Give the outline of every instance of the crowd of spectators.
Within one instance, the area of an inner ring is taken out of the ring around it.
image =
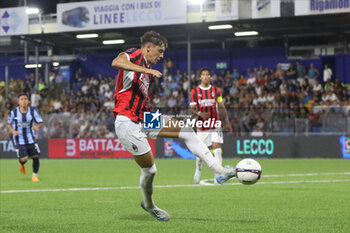
[[[350,107],[348,86],[332,76],[332,70],[325,64],[323,75],[312,63],[306,68],[302,66],[300,62],[285,64],[278,64],[276,70],[261,66],[253,68],[248,68],[244,71],[236,68],[232,70],[223,70],[218,74],[212,74],[212,85],[220,87],[230,118],[233,129],[230,133],[236,135],[244,135],[255,131],[268,132],[293,132],[295,128],[295,119],[304,119],[308,121],[309,128],[303,131],[319,132],[323,130],[336,131],[341,132],[344,128],[344,114]],[[192,87],[200,84],[198,73],[192,72],[190,77],[179,70],[175,72],[165,63],[163,72],[165,77],[159,80],[154,80],[155,84],[150,94],[154,94],[153,103],[157,106],[171,108],[175,112],[179,112],[188,106],[188,87],[190,83]],[[325,130],[325,116],[329,113],[334,117]]]
[[[252,134],[257,135],[272,132],[293,132],[295,128],[295,119],[305,119],[310,123],[306,131],[321,131],[323,117],[330,112],[334,115],[339,117],[339,122],[344,120],[344,115],[350,107],[350,96],[347,84],[342,83],[332,75],[332,71],[326,64],[322,73],[311,64],[306,68],[302,66],[300,62],[285,64],[280,64],[274,69],[261,66],[242,70],[235,68],[231,70],[224,70],[212,76],[212,84],[220,88],[222,93],[225,105],[228,110],[233,130],[227,134],[242,135]],[[28,75],[25,79],[9,79],[9,98],[5,98],[3,81],[0,86],[1,90],[0,104],[1,111],[5,117],[16,104],[16,94],[19,90],[23,90],[30,94],[31,106],[37,108],[41,114],[48,117],[50,124],[42,129],[42,134],[51,137],[114,137],[112,111],[114,107],[113,97],[115,85],[115,77],[98,75],[97,77],[86,76],[80,68],[76,73],[74,82],[69,84],[65,83],[62,73],[50,73],[48,85],[44,83],[42,78],[40,78],[38,91],[34,91],[35,79],[33,74]],[[180,70],[174,70],[174,63],[169,59],[165,59],[163,67],[163,77],[159,79],[151,79],[149,93],[151,107],[163,108],[164,112],[174,114],[179,113],[183,114],[188,113],[188,102],[189,89],[200,83],[198,72],[192,71],[190,75]],[[337,119],[332,119],[333,131],[338,126],[342,131],[344,126],[337,124]],[[6,124],[4,119],[0,126],[2,130]],[[0,137],[5,137],[4,132]]]

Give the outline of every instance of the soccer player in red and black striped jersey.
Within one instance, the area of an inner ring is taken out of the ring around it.
[[[115,102],[115,108],[113,112],[116,118],[115,123],[115,129],[119,140],[125,149],[131,153],[136,162],[141,168],[140,184],[143,197],[141,207],[157,219],[161,221],[166,221],[170,219],[169,214],[155,205],[152,198],[153,192],[153,180],[157,170],[154,161],[153,155],[146,137],[156,138],[157,136],[164,137],[182,138],[191,152],[202,159],[212,171],[220,174],[216,178],[219,183],[223,183],[234,176],[235,172],[233,168],[223,168],[212,156],[208,148],[198,137],[195,133],[192,128],[180,128],[177,120],[173,118],[167,118],[168,122],[171,127],[166,127],[153,131],[144,131],[142,127],[143,115],[144,112],[150,111],[147,104],[149,98],[148,96],[149,80],[151,75],[155,78],[159,78],[163,75],[158,71],[151,68],[151,65],[155,64],[164,57],[164,52],[167,46],[167,40],[157,32],[151,31],[147,31],[141,38],[141,49],[129,49],[119,54],[112,62],[113,67],[119,69],[117,78],[114,98]],[[161,115],[157,110],[157,113],[152,113],[153,117],[156,118]],[[163,116],[163,120],[167,117]]]
[[[211,69],[205,67],[201,69],[199,73],[201,82],[199,86],[195,87],[191,92],[191,100],[190,107],[192,111],[198,115],[198,120],[203,121],[208,121],[212,122],[221,121],[220,119],[218,109],[225,120],[225,127],[228,132],[233,131],[228,118],[227,112],[225,107],[220,89],[210,84],[212,73]],[[208,147],[212,146],[213,153],[216,160],[222,165],[222,153],[221,144],[223,144],[223,135],[221,127],[219,128],[214,127],[218,124],[208,124],[208,126],[204,126],[204,125],[196,130],[199,137]],[[197,157],[196,162],[196,169],[195,173],[194,178],[195,183],[199,183],[202,167],[202,160]],[[214,182],[216,181],[214,178]]]

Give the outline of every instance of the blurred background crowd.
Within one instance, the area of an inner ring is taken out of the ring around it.
[[[342,130],[344,124],[347,124],[347,118],[350,107],[350,85],[341,82],[332,75],[332,71],[326,64],[323,70],[318,70],[311,64],[307,67],[302,66],[298,61],[287,64],[277,64],[275,69],[259,66],[242,70],[238,67],[231,70],[223,70],[212,75],[212,84],[220,88],[232,127],[232,132],[225,133],[240,136],[249,135],[263,135],[275,133],[312,133]],[[44,83],[42,78],[39,78],[38,89],[36,91],[34,74],[29,74],[24,78],[10,78],[9,83],[9,94],[6,99],[4,80],[0,84],[0,109],[2,117],[0,138],[5,139],[9,137],[9,133],[6,129],[8,115],[10,110],[17,106],[17,94],[22,90],[27,93],[31,101],[31,106],[37,109],[47,123],[39,132],[39,137],[48,137],[52,138],[69,137],[87,138],[92,137],[114,137],[113,116],[112,112],[114,107],[113,99],[115,84],[115,77],[99,75],[96,77],[84,75],[84,70],[78,69],[73,83],[65,83],[61,72],[51,72],[49,76],[49,83]],[[172,60],[166,59],[163,64],[163,77],[159,79],[152,78],[149,91],[151,107],[161,108],[163,113],[174,114],[188,114],[189,97],[190,89],[199,84],[200,80],[198,71],[193,71],[189,74],[180,70],[174,70]]]

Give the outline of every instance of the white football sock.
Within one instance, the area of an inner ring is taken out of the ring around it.
[[[215,159],[219,162],[220,165],[222,165],[222,150],[221,148],[217,148],[213,150],[214,155]]]
[[[189,150],[207,164],[208,167],[215,173],[221,173],[225,172],[225,170],[214,157],[213,157],[208,148],[200,139],[194,132],[193,129],[187,128],[181,128],[179,134],[179,138],[184,140],[185,143]]]
[[[200,170],[202,170],[202,166],[203,162],[199,157],[196,157],[196,170],[202,171]]]
[[[153,180],[155,175],[157,171],[156,166],[154,163],[153,166],[148,168],[141,168],[140,184],[143,197],[143,201],[144,205],[147,209],[151,209],[155,207],[152,196],[153,192]]]

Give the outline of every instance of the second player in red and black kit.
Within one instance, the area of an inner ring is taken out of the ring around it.
[[[195,105],[197,107],[199,119],[198,120],[204,121],[210,119],[211,119],[211,122],[218,121],[220,121],[219,113],[218,112],[217,103],[222,101],[222,95],[220,89],[212,85],[210,85],[207,87],[202,87],[200,85],[191,90],[191,105]],[[215,124],[209,124],[209,127],[202,127],[198,129],[200,130],[204,130],[215,129]]]

